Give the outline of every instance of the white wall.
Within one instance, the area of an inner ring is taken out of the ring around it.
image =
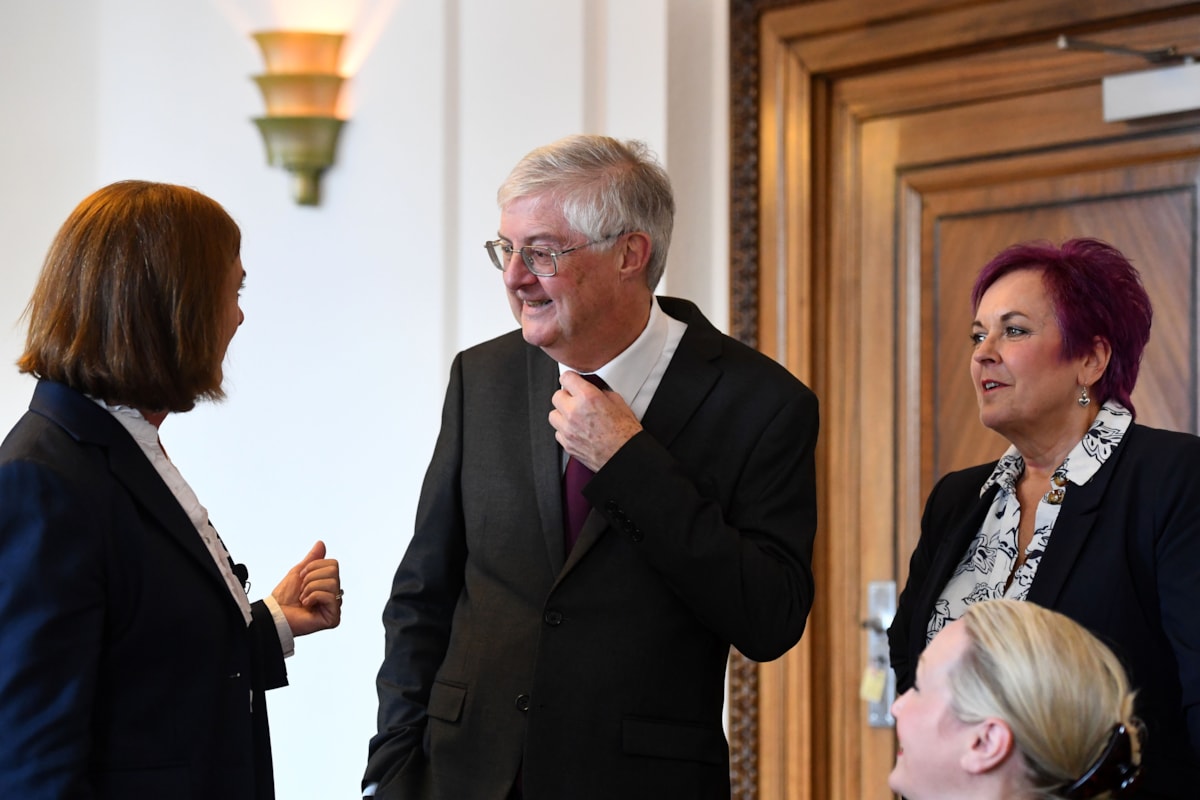
[[[235,556],[250,565],[253,596],[261,596],[320,536],[341,562],[346,598],[341,628],[299,641],[288,686],[270,698],[280,800],[354,796],[375,722],[374,676],[383,650],[380,615],[394,569],[408,541],[420,481],[433,443],[447,370],[455,351],[513,327],[499,278],[481,248],[496,229],[495,188],[520,155],[563,134],[582,131],[645,139],[661,155],[676,184],[680,210],[664,290],[694,299],[721,328],[727,324],[727,20],[724,0],[171,0],[1,0],[0,107],[8,110],[0,139],[0,364],[11,365],[23,347],[22,312],[55,229],[85,194],[113,180],[132,177],[189,184],[221,201],[242,226],[246,321],[229,351],[227,401],[167,420],[162,441],[207,507]],[[262,143],[250,120],[263,106],[250,76],[263,68],[249,32],[274,27],[328,27],[348,29],[347,125],[316,209],[292,204],[286,173],[266,166]],[[27,405],[32,379],[0,366],[0,430],[9,427]]]

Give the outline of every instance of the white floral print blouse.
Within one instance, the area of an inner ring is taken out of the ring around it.
[[[1034,534],[1026,550],[1026,561],[1015,571],[1020,513],[1015,484],[1025,469],[1025,462],[1014,445],[1008,449],[980,490],[981,497],[998,483],[1000,487],[980,528],[962,560],[940,595],[927,628],[927,643],[948,623],[961,617],[969,605],[980,600],[1005,597],[1024,601],[1037,572],[1041,557],[1049,541],[1065,495],[1071,484],[1082,486],[1090,480],[1109,457],[1132,422],[1130,411],[1111,399],[1104,404],[1088,431],[1053,474],[1049,489],[1037,506]]]

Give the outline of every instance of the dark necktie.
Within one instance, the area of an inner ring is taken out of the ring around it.
[[[564,471],[562,484],[564,517],[564,535],[565,553],[569,555],[578,538],[591,506],[582,493],[584,488],[595,473],[572,456],[568,460]],[[602,390],[609,388],[597,374],[586,374],[581,376]]]

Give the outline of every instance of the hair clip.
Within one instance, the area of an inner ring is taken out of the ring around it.
[[[1061,795],[1068,800],[1086,800],[1107,791],[1112,792],[1117,796],[1134,787],[1138,783],[1141,773],[1140,764],[1134,764],[1132,760],[1132,744],[1129,732],[1124,724],[1118,723],[1113,729],[1106,746],[1100,757],[1089,766],[1081,777],[1065,788]]]

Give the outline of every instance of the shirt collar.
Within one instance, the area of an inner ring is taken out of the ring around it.
[[[1080,486],[1086,484],[1099,470],[1111,455],[1132,423],[1132,415],[1123,405],[1113,400],[1106,401],[1089,429],[1055,471],[1055,475],[1065,475],[1068,482]],[[1010,446],[980,490],[981,497],[994,485],[999,484],[1003,490],[1014,492],[1016,484],[1025,467],[1024,460],[1015,446]]]
[[[151,423],[144,418],[140,411],[132,407],[124,405],[110,405],[101,399],[89,396],[91,400],[111,414],[129,433],[141,446],[149,445],[154,448],[159,448],[159,436],[158,429]]]
[[[610,389],[620,394],[627,404],[631,404],[651,372],[661,355],[668,335],[668,320],[666,314],[661,311],[656,298],[652,298],[650,313],[646,326],[636,340],[612,360],[595,371]],[[569,371],[569,367],[559,364],[559,374]]]

